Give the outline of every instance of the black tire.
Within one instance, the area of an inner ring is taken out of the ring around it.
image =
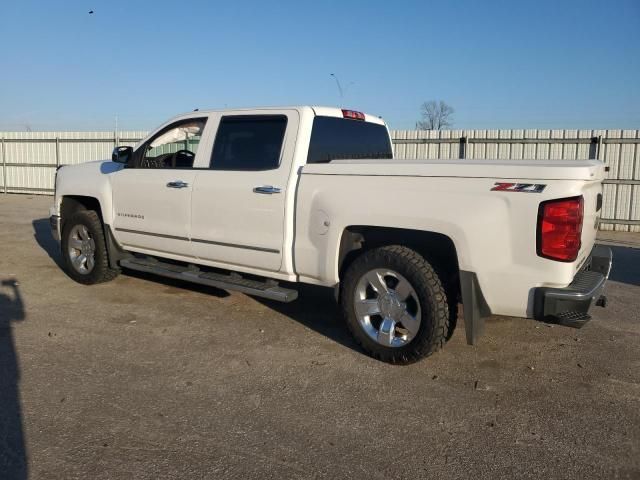
[[[62,230],[61,245],[62,255],[66,269],[67,274],[75,281],[82,284],[89,285],[101,283],[109,281],[115,278],[118,274],[120,270],[111,268],[109,264],[108,256],[103,226],[99,216],[94,210],[81,210],[72,215],[69,219],[64,219],[64,225]],[[85,226],[94,242],[95,243],[94,254],[95,263],[92,269],[87,273],[82,273],[73,266],[69,247],[70,235],[74,227],[80,225]]]
[[[457,326],[458,320],[458,299],[457,288],[453,286],[451,281],[449,282],[442,281],[447,297],[449,315],[446,326],[445,343],[450,341]]]
[[[356,342],[371,356],[385,362],[397,364],[406,364],[415,362],[439,350],[445,343],[450,320],[448,299],[441,281],[433,267],[419,253],[404,246],[393,245],[370,249],[354,260],[347,270],[340,287],[340,304],[348,327]],[[358,319],[354,305],[355,290],[361,278],[368,272],[375,269],[390,269],[405,277],[414,289],[420,303],[421,312],[419,329],[413,338],[406,345],[395,347],[382,345],[374,340],[365,332]]]

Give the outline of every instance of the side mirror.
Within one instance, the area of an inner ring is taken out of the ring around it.
[[[112,161],[117,163],[128,164],[133,155],[133,148],[129,146],[118,146],[113,149],[112,157]]]

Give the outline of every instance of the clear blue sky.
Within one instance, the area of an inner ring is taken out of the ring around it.
[[[3,2],[0,23],[1,67],[0,74],[0,130],[23,130],[27,124],[34,130],[74,130],[113,129],[116,114],[122,129],[150,129],[168,117],[195,108],[295,104],[341,105],[384,116],[392,128],[414,128],[422,101],[442,98],[456,108],[456,128],[640,128],[640,0],[426,1],[333,0],[329,1],[226,1],[22,0]],[[337,74],[346,91],[342,100],[330,72]]]

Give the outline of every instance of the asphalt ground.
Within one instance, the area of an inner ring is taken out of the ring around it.
[[[609,308],[594,309],[592,321],[580,331],[519,318],[490,318],[479,346],[467,347],[461,325],[445,348],[430,358],[410,366],[390,366],[365,356],[350,338],[333,301],[332,291],[303,286],[299,300],[287,305],[130,272],[106,284],[88,287],[73,282],[60,267],[60,255],[49,231],[47,215],[51,197],[0,194],[0,478],[94,479],[227,478],[367,478],[452,478],[640,478],[640,247],[640,235],[613,238],[614,268],[608,287]]]

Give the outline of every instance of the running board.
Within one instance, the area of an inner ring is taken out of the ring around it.
[[[153,258],[128,258],[119,261],[121,266],[129,269],[158,275],[226,290],[235,290],[249,295],[261,297],[286,303],[293,301],[298,297],[298,291],[280,287],[275,280],[268,280],[262,281],[246,279],[236,273],[226,274],[211,272],[203,272],[194,266],[184,266],[161,262]]]

